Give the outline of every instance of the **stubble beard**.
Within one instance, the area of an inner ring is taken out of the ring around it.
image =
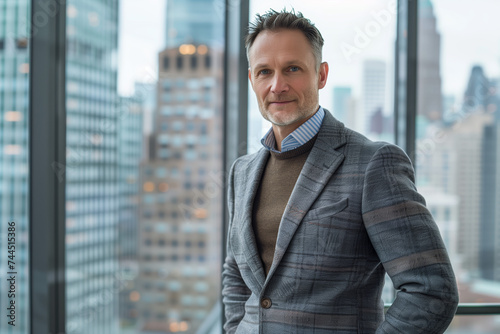
[[[312,116],[317,110],[318,106],[319,94],[315,94],[306,104],[302,106],[298,105],[296,110],[285,115],[279,119],[273,116],[273,115],[266,106],[266,101],[259,102],[259,109],[262,117],[273,124],[277,126],[288,126],[301,121]]]
[[[292,113],[288,114],[283,117],[277,118],[266,108],[262,106],[263,107],[259,107],[262,117],[268,121],[277,126],[287,126],[293,124],[302,120],[310,116],[311,110],[305,110],[301,109],[297,110]]]

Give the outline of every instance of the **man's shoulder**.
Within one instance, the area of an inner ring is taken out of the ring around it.
[[[236,171],[237,168],[238,170],[247,169],[247,167],[252,167],[257,160],[257,159],[268,152],[265,148],[260,148],[259,150],[253,153],[244,155],[239,157],[234,161],[232,166],[231,169],[235,171]]]

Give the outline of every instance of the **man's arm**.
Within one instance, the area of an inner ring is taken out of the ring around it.
[[[444,244],[434,220],[425,206],[425,201],[421,195],[417,193],[414,183],[414,171],[408,158],[401,149],[393,145],[385,145],[377,150],[367,167],[363,193],[363,220],[373,245],[384,267],[391,278],[398,292],[395,300],[387,312],[385,320],[375,333],[443,333],[453,318],[458,302],[458,293],[454,274]]]
[[[242,278],[239,269],[232,252],[230,244],[230,232],[233,224],[234,210],[234,185],[233,181],[236,162],[232,166],[228,179],[228,199],[229,221],[227,247],[227,256],[223,265],[222,280],[223,287],[222,290],[223,301],[225,308],[225,315],[226,321],[224,325],[224,329],[226,334],[234,333],[236,330],[245,313],[245,303],[248,299],[251,293]]]

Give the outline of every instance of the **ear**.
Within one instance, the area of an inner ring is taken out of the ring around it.
[[[248,77],[253,87],[251,72],[251,69],[249,66],[248,71]]]
[[[318,71],[318,89],[322,89],[326,85],[329,69],[328,63],[326,62],[324,62],[320,64],[320,67]]]

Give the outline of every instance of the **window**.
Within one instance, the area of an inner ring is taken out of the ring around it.
[[[178,56],[177,56],[176,60],[177,68],[178,70],[182,70],[183,66],[183,62],[184,58],[180,55]]]
[[[21,38],[18,38],[16,41],[16,47],[19,49],[27,49],[28,47],[28,39],[25,37]]]
[[[496,13],[500,8],[498,2],[482,0],[473,4],[482,10],[475,12],[470,11],[470,1],[435,0],[419,2],[419,20],[417,101],[415,166],[417,174],[417,186],[437,212],[435,218],[444,239],[457,276],[461,303],[500,303],[500,263],[494,259],[500,258],[500,234],[496,233],[500,226],[500,186],[496,180],[500,180],[500,94],[498,88],[500,50],[489,41],[500,39],[499,24],[491,26],[486,22],[495,22]],[[456,317],[449,329],[449,333],[500,331],[499,317],[478,317]],[[466,35],[456,30],[458,25],[466,26]]]
[[[163,57],[163,68],[165,71],[169,69],[170,59],[168,56],[164,56],[166,57]]]

